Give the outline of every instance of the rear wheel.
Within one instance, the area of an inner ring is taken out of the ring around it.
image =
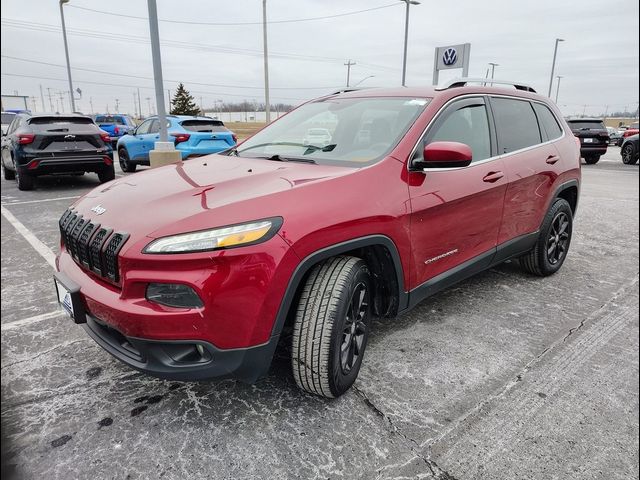
[[[17,183],[19,190],[24,191],[32,190],[35,185],[35,178],[30,175],[22,173],[16,168],[15,175],[15,179]]]
[[[600,155],[588,155],[590,156],[585,156],[585,162],[590,165],[597,164],[600,159]]]
[[[330,398],[337,397],[346,392],[357,378],[367,344],[371,311],[371,283],[369,270],[365,262],[357,257],[341,256],[329,259],[313,268],[302,290],[295,318],[292,348],[292,365],[294,378],[300,388],[310,393]]]
[[[622,149],[621,154],[623,163],[629,165],[635,164],[638,160],[635,150],[634,145],[628,142]]]
[[[112,164],[111,166],[99,172],[98,171],[98,175],[100,183],[104,183],[115,179],[115,170]]]
[[[536,245],[529,253],[520,258],[520,263],[526,271],[539,276],[547,276],[559,271],[567,255],[572,236],[573,217],[571,207],[566,200],[559,198],[553,204],[544,219]]]
[[[137,164],[131,161],[128,154],[126,148],[120,148],[118,151],[119,164],[123,172],[131,173],[136,171]]]

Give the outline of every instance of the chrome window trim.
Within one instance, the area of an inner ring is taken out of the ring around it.
[[[562,135],[554,139],[507,153],[491,157],[472,163],[465,167],[439,168],[426,168],[422,170],[422,173],[460,170],[469,168],[505,158],[517,154],[547,145],[563,139],[566,135],[566,131],[562,123],[558,119],[554,111],[541,101],[517,96],[498,94],[475,93],[473,94],[467,94],[452,98],[444,104],[432,118],[420,135],[409,156],[406,162],[407,171],[417,171],[410,169],[410,162],[427,131],[449,105],[461,99],[478,97],[483,99],[496,97],[503,98],[508,98],[540,104],[548,108],[558,123],[562,128]],[[487,114],[491,113],[487,110]]]

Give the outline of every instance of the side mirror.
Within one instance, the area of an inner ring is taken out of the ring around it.
[[[467,145],[459,142],[439,141],[428,144],[424,147],[423,154],[423,159],[416,159],[412,160],[411,165],[412,170],[421,170],[431,168],[456,168],[465,167],[471,164],[472,160],[472,149]]]

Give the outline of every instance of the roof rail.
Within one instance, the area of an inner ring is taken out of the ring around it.
[[[445,90],[450,88],[463,87],[471,83],[482,83],[485,87],[487,84],[491,85],[495,84],[502,85],[510,85],[515,87],[515,89],[534,93],[538,93],[531,86],[518,82],[509,81],[484,78],[468,78],[465,77],[461,78],[456,78],[451,80],[440,86],[436,87],[436,90]]]

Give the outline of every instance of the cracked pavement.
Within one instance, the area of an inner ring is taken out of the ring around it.
[[[267,378],[251,386],[231,380],[197,383],[160,381],[129,369],[103,351],[57,308],[50,265],[2,215],[2,384],[2,474],[3,478],[94,479],[180,478],[243,479],[289,478],[348,479],[638,479],[638,259],[639,255],[638,166],[622,165],[617,148],[612,148],[598,165],[583,167],[583,189],[570,254],[561,272],[544,280],[524,274],[512,261],[448,289],[399,318],[375,321],[362,371],[353,389],[341,398],[331,401],[307,395],[296,388],[285,351],[279,351]],[[14,183],[2,181],[2,205],[45,245],[55,251],[58,245],[57,219],[74,197],[97,185],[94,175],[44,180],[34,192],[18,192]]]

